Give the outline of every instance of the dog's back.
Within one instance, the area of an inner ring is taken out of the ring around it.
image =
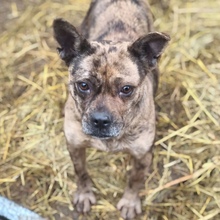
[[[147,34],[149,32],[153,31],[153,26],[152,17],[147,1],[143,0],[93,0],[91,4],[90,8],[86,16],[82,25],[82,35],[88,39],[97,41],[108,40],[116,42],[121,41],[132,41],[143,35]]]

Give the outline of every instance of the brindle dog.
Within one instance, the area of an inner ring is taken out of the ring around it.
[[[170,39],[168,35],[158,32],[154,32],[152,18],[148,4],[145,0],[92,0],[90,8],[81,27],[81,36],[77,31],[75,27],[62,19],[55,19],[53,25],[55,38],[60,46],[58,50],[61,59],[65,61],[69,71],[69,96],[65,108],[65,118],[64,129],[68,148],[74,167],[77,178],[77,190],[74,196],[74,204],[77,211],[85,213],[89,211],[92,204],[96,204],[96,199],[92,189],[92,181],[86,169],[86,156],[85,152],[87,147],[92,147],[102,150],[112,152],[125,151],[130,153],[133,157],[133,164],[125,191],[117,206],[123,218],[130,219],[141,212],[141,202],[137,192],[144,186],[145,178],[152,160],[151,150],[154,142],[155,134],[155,111],[154,96],[157,89],[159,71],[158,70],[158,60]]]

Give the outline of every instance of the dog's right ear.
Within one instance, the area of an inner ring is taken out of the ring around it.
[[[55,19],[53,23],[54,37],[58,43],[61,47],[62,48],[57,48],[60,58],[65,61],[68,66],[70,62],[70,61],[81,54],[87,52],[91,50],[91,46],[87,40],[82,38],[78,32],[77,31],[75,27],[68,22],[60,18],[56,19]]]
[[[143,60],[143,61],[148,63],[150,67],[154,67],[157,63],[157,61],[160,57],[167,45],[170,40],[170,37],[167,35],[163,33],[155,32],[151,32],[153,33],[148,33],[148,34],[138,39],[129,47],[129,51],[135,56]]]

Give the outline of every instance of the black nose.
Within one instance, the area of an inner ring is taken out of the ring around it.
[[[104,129],[105,127],[105,129],[109,127],[111,123],[111,118],[109,114],[104,112],[95,112],[91,117],[92,123],[94,127],[100,129]]]

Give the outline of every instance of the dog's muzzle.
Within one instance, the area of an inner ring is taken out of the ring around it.
[[[121,130],[122,126],[118,123],[114,122],[113,116],[110,113],[106,112],[94,112],[87,118],[89,119],[84,119],[82,122],[82,126],[84,133],[98,138],[105,139],[114,137],[118,136]]]

